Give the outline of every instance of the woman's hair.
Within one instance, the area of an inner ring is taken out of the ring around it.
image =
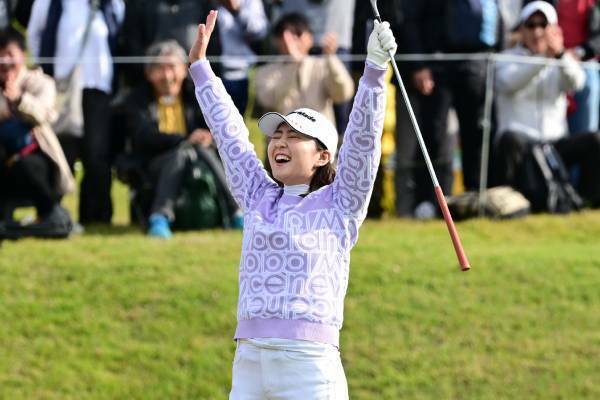
[[[23,51],[27,50],[25,37],[17,30],[12,27],[10,27],[0,30],[0,50],[5,48],[12,43],[13,43],[19,48]]]
[[[282,37],[285,30],[291,30],[295,36],[300,36],[306,32],[310,33],[311,32],[309,20],[303,15],[299,13],[291,13],[283,16],[278,21],[273,29],[273,33],[275,37]]]
[[[187,63],[188,59],[187,55],[184,49],[179,45],[177,41],[173,40],[166,40],[152,43],[146,50],[145,55],[153,60],[145,65],[146,70],[151,69],[155,65],[160,63],[160,57],[174,56],[178,58],[183,64]]]
[[[336,175],[336,171],[335,168],[331,162],[326,163],[328,164],[318,167],[313,175],[309,187],[309,193],[317,190],[322,187],[330,184],[333,182]],[[325,146],[322,142],[317,139],[314,139],[317,145],[317,149],[320,151],[327,150]]]

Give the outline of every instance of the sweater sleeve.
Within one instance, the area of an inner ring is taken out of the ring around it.
[[[254,81],[257,102],[264,108],[279,110],[286,107],[291,101],[291,97],[299,91],[299,69],[301,64],[291,63],[282,64],[278,63],[276,64],[268,64],[257,68]]]
[[[565,91],[578,91],[584,87],[586,78],[585,73],[579,62],[569,54],[565,53],[561,59],[561,89]]]
[[[40,69],[29,73],[35,78],[31,80],[27,88],[23,93],[17,107],[18,113],[26,120],[35,125],[40,125],[53,122],[56,118],[56,114],[54,106],[55,104],[56,93],[54,81],[48,76],[43,74]]]
[[[194,62],[190,67],[190,72],[196,88],[195,91],[197,100],[212,134],[225,169],[228,185],[237,203],[245,210],[251,208],[255,200],[261,197],[268,188],[278,185],[270,178],[256,154],[253,146],[249,139],[249,133],[240,114],[225,89],[221,81],[213,72],[208,61],[202,60]]]
[[[339,58],[334,55],[325,57],[327,69],[327,72],[325,84],[329,95],[334,103],[341,103],[350,100],[354,92],[354,82],[348,71]]]
[[[548,67],[542,63],[528,63],[524,62],[499,60],[496,65],[496,90],[503,93],[515,93],[527,87],[535,77]],[[515,55],[507,52],[504,54]]]
[[[332,185],[334,200],[335,204],[346,214],[356,218],[360,224],[366,216],[367,207],[371,196],[381,156],[381,139],[383,128],[386,101],[385,88],[385,70],[380,69],[367,62],[363,76],[360,80],[339,156],[336,177]]]

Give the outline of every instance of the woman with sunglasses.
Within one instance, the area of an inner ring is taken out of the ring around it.
[[[552,145],[556,150],[557,158],[561,158],[567,168],[579,167],[580,177],[577,188],[585,201],[592,206],[600,206],[600,177],[597,172],[600,158],[600,133],[594,132],[583,135],[570,136],[566,117],[567,93],[581,89],[585,81],[585,74],[580,64],[570,52],[565,50],[562,32],[557,24],[558,16],[553,6],[544,1],[535,1],[524,7],[520,15],[521,44],[502,53],[496,67],[497,138],[495,164],[498,185],[510,185],[529,196],[533,211],[558,211],[545,196],[539,196],[539,187],[546,187],[545,179],[528,173],[527,162],[535,155],[531,148],[536,144],[544,144],[546,150]]]

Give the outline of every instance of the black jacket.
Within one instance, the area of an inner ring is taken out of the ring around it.
[[[198,128],[208,128],[195,98],[193,81],[185,80],[182,90],[182,98],[187,132],[182,132],[178,134],[169,134],[160,132],[158,121],[158,104],[151,85],[145,82],[136,87],[116,108],[115,116],[116,120],[115,126],[119,131],[121,137],[129,143],[131,153],[142,160],[147,161],[160,154],[177,146],[193,131]]]
[[[403,32],[405,36],[402,43],[406,43],[405,52],[415,54],[449,53],[474,53],[488,51],[496,51],[502,48],[503,31],[502,20],[499,10],[496,31],[496,43],[493,47],[476,40],[464,41],[459,32],[469,24],[475,24],[479,22],[476,15],[470,20],[455,17],[456,13],[463,9],[468,0],[420,0],[407,2]],[[415,62],[411,67],[416,70],[437,65],[425,62]]]
[[[198,24],[205,21],[210,9],[217,9],[218,4],[213,0],[128,0],[125,15],[122,33],[120,37],[119,54],[124,56],[137,57],[144,56],[147,48],[155,42],[172,39],[176,40],[187,52],[193,44],[196,37]],[[135,85],[141,82],[143,75],[143,64],[131,64],[124,68],[128,84]],[[216,26],[207,50],[208,55],[220,55],[221,49],[218,30]],[[213,68],[218,68],[218,64],[213,63]]]
[[[459,20],[453,16],[468,2],[464,0],[421,0],[410,2],[406,8],[405,27],[403,31],[406,36],[404,40],[408,44],[408,53],[424,53],[428,54],[437,52],[448,53],[467,53],[501,49],[502,35],[502,21],[499,11],[496,33],[496,43],[493,47],[479,41],[465,41],[457,34],[465,25],[479,23],[476,15],[472,21]]]
[[[364,1],[360,0],[356,2],[355,7],[353,33],[353,47],[352,52],[355,54],[365,54],[367,50],[367,44],[368,38],[367,31],[368,27],[372,22],[374,17],[371,5],[369,1]],[[404,3],[410,2],[410,0],[387,0],[378,4],[379,11],[383,20],[389,22],[398,46],[398,52],[403,52],[403,40],[405,36],[402,33],[404,18]],[[362,69],[363,65],[362,61],[356,63],[356,68]]]

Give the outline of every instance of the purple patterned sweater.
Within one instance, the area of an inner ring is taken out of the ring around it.
[[[196,97],[212,133],[224,165],[229,186],[235,198],[244,211],[244,232],[239,274],[238,320],[235,338],[277,338],[307,340],[339,346],[339,334],[343,320],[343,308],[349,275],[350,251],[357,241],[359,227],[365,218],[381,154],[381,136],[383,127],[385,104],[384,72],[368,62],[360,82],[339,156],[336,177],[333,183],[303,197],[289,195],[269,177],[250,142],[247,128],[220,80],[214,75],[208,61],[202,60],[191,65],[190,70],[196,89]]]

